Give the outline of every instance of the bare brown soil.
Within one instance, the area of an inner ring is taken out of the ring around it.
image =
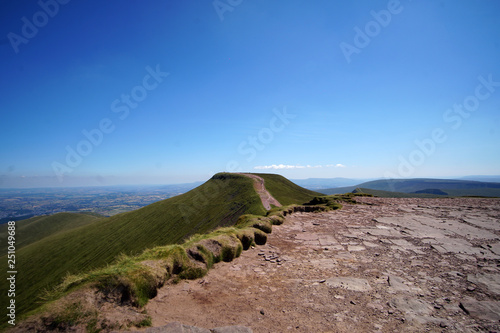
[[[255,332],[475,332],[500,331],[500,199],[401,199],[357,198],[365,204],[343,206],[342,210],[323,213],[296,213],[288,217],[283,225],[274,227],[267,244],[246,251],[237,259],[229,263],[219,263],[202,279],[165,285],[146,306],[147,313],[152,317],[153,326],[162,326],[174,321],[205,328],[238,325],[250,327]]]

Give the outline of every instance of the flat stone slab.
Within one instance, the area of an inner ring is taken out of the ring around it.
[[[295,239],[299,240],[308,241],[318,241],[319,237],[318,236],[316,233],[312,233],[304,232],[305,233],[300,233],[295,236]]]
[[[343,245],[337,244],[339,245],[329,245],[325,246],[325,249],[329,250],[338,251],[344,251],[345,249]]]
[[[373,290],[366,279],[350,277],[334,277],[326,280],[326,284],[330,287],[335,288],[341,288],[349,290],[356,291],[365,292]]]
[[[253,333],[252,329],[242,326],[229,326],[225,327],[221,327],[217,328],[211,330],[212,333]]]
[[[487,246],[490,250],[491,251],[496,254],[499,255],[500,255],[500,243],[494,243],[496,244],[491,244]]]
[[[401,227],[405,228],[405,230],[410,236],[418,238],[441,238],[446,237],[449,235],[454,235],[454,233],[436,228],[434,226],[426,224],[428,219],[421,216],[413,215],[406,215],[408,216],[394,217],[381,217],[376,219],[379,223],[395,225]],[[433,220],[433,224],[435,225],[437,221]],[[399,237],[403,236],[399,232]]]
[[[392,228],[364,228],[359,230],[369,235],[375,236],[392,237],[402,237],[401,233],[398,231]]]
[[[408,315],[426,316],[431,314],[433,310],[433,306],[419,299],[410,297],[399,297],[391,300],[389,303],[390,306]]]
[[[211,331],[207,329],[186,325],[183,324],[178,322],[173,322],[164,326],[158,327],[152,327],[145,330],[144,332],[149,333],[211,333]]]
[[[407,281],[400,277],[392,275],[389,275],[387,279],[390,291],[395,292],[407,292],[411,291],[411,288],[406,284],[405,284]]]
[[[498,274],[476,274],[478,275],[469,274],[466,279],[470,282],[488,289],[489,292],[498,295],[500,295],[500,275]]]
[[[464,216],[463,220],[468,223],[473,224],[479,227],[496,231],[500,231],[500,223],[495,219],[491,217],[485,216]]]
[[[350,252],[363,251],[367,249],[363,246],[359,245],[348,245],[348,251]]]
[[[328,235],[320,235],[319,238],[319,242],[321,246],[331,246],[338,245],[339,243],[336,239],[335,237]]]
[[[415,215],[406,215],[408,216],[396,217],[389,217],[377,218],[377,222],[391,224],[406,228],[411,235],[415,237],[422,238],[428,237],[437,238],[458,235],[471,239],[483,239],[492,240],[500,238],[490,231],[456,221],[449,221],[430,217]]]
[[[354,256],[349,252],[343,251],[339,251],[335,256],[336,259],[343,260],[353,260],[354,258]]]
[[[210,330],[193,326],[185,325],[179,322],[173,322],[164,326],[147,328],[144,332],[147,333],[253,333],[253,330],[247,327],[241,326],[228,326],[215,328]],[[133,331],[120,331],[125,333]]]
[[[460,306],[466,313],[475,318],[496,322],[500,321],[500,301],[478,301],[474,299],[469,298],[461,302]]]
[[[445,238],[435,239],[429,238],[431,239],[422,239],[422,242],[429,244],[431,244],[432,248],[443,254],[450,253],[468,255],[474,256],[478,258],[489,259],[493,260],[500,259],[500,257],[487,249],[474,246],[466,240],[458,238]]]
[[[311,260],[310,263],[318,268],[331,269],[335,268],[337,265],[336,261],[333,259],[317,259],[315,260]]]

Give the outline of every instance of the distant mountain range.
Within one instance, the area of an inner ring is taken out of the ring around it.
[[[489,176],[484,176],[479,175],[475,176],[467,176],[459,178],[457,179],[462,180],[470,180],[474,181],[491,182],[495,182],[500,183],[500,176],[491,175]]]
[[[382,180],[375,178],[348,178],[337,177],[333,178],[318,178],[296,179],[289,179],[293,182],[298,185],[311,190],[328,189],[340,187],[344,187],[357,186],[364,183],[376,180]],[[466,176],[457,178],[454,180],[464,180],[486,182],[496,182],[500,183],[500,176]]]
[[[384,197],[391,196],[397,197],[406,196],[410,196],[417,197],[422,196],[431,197],[454,196],[471,196],[500,197],[500,182],[487,182],[467,180],[415,178],[417,179],[388,179],[376,180],[362,183],[352,186],[339,187],[319,190],[323,194],[336,194],[356,191],[360,191]],[[381,192],[373,192],[375,191],[383,191]]]

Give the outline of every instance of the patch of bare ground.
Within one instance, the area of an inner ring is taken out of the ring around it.
[[[155,327],[174,322],[206,328],[240,325],[252,328],[254,332],[482,332],[500,331],[500,200],[471,198],[449,199],[407,199],[357,198],[363,205],[345,205],[342,210],[318,213],[295,213],[287,217],[283,225],[274,227],[266,245],[250,249],[233,261],[219,263],[202,279],[165,285],[145,307]]]

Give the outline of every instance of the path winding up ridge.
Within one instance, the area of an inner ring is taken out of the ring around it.
[[[246,176],[253,179],[254,181],[254,186],[262,201],[263,206],[266,210],[270,210],[271,209],[271,205],[273,205],[277,207],[281,207],[282,206],[279,201],[274,198],[266,189],[264,184],[264,180],[263,178],[253,174],[242,173],[242,175]]]

